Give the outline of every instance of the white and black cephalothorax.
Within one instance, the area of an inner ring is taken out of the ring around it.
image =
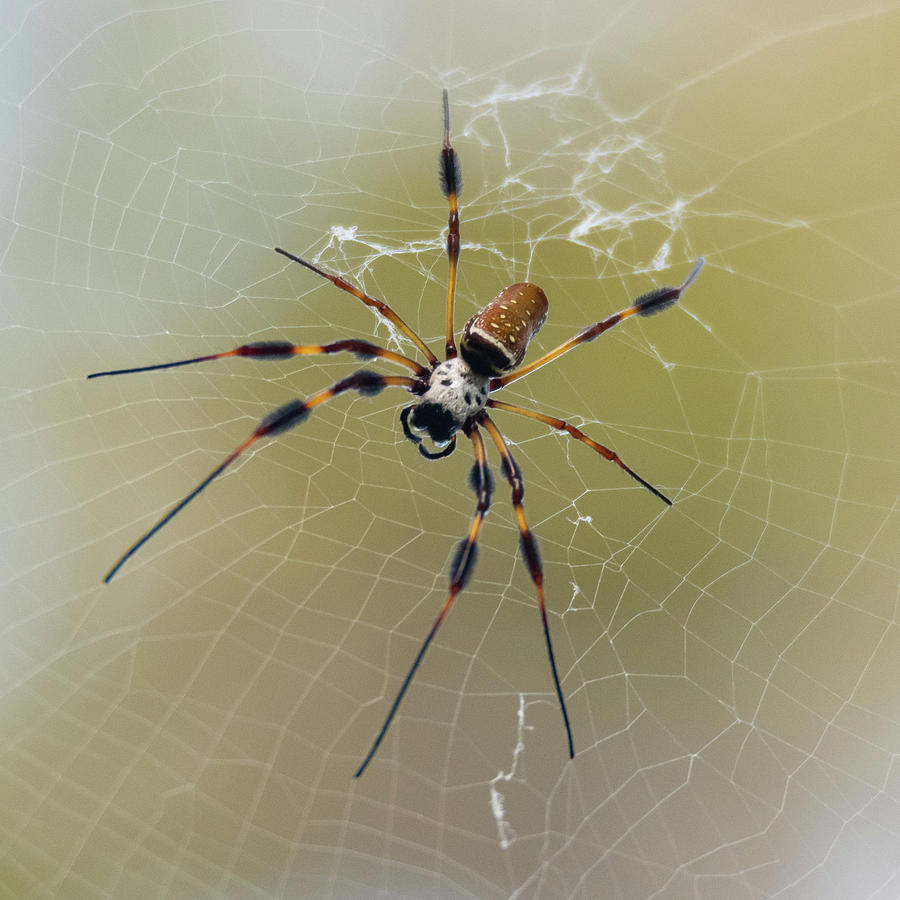
[[[449,265],[446,306],[445,360],[441,362],[419,335],[387,304],[313,263],[277,247],[277,252],[357,298],[406,336],[426,360],[424,364],[406,355],[358,338],[342,337],[323,344],[299,345],[283,340],[253,342],[228,350],[172,362],[92,373],[88,378],[151,371],[233,357],[273,360],[345,352],[367,360],[379,360],[404,367],[409,374],[397,375],[361,369],[303,398],[291,399],[262,419],[251,434],[191,491],[125,551],[103,578],[109,583],[126,561],[258,440],[278,436],[306,421],[317,407],[348,391],[371,397],[387,388],[402,388],[416,398],[399,414],[404,434],[427,459],[440,459],[455,450],[458,432],[470,441],[474,457],[469,483],[477,499],[472,524],[451,558],[449,593],[420,648],[369,751],[354,775],[359,778],[375,755],[427,649],[456,596],[464,589],[474,569],[479,531],[492,499],[493,479],[488,467],[485,434],[499,455],[503,477],[510,485],[522,556],[535,589],[555,689],[563,717],[570,759],[575,754],[572,734],[551,640],[543,588],[543,571],[536,541],[523,514],[524,479],[503,434],[491,416],[496,411],[521,416],[567,434],[617,466],[668,505],[672,502],[622,462],[617,454],[566,421],[542,412],[494,399],[490,394],[531,373],[633,315],[649,316],[674,304],[701,271],[702,257],[679,287],[659,287],[641,296],[630,306],[580,330],[573,337],[523,366],[526,349],[547,318],[548,304],[544,292],[532,283],[518,283],[506,288],[467,321],[456,346],[453,315],[460,243],[458,201],[461,184],[459,162],[449,140],[449,95],[443,91],[443,142],[439,160],[440,183],[449,206],[446,248]],[[425,446],[425,437],[435,449]]]

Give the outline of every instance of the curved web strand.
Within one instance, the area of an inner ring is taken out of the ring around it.
[[[450,584],[449,593],[414,659],[412,664],[369,751],[353,776],[358,779],[368,766],[382,742],[402,700],[430,644],[458,594],[465,588],[472,574],[477,557],[477,540],[483,520],[489,508],[494,482],[487,466],[484,441],[477,426],[473,424],[466,432],[473,445],[475,460],[470,476],[470,484],[477,497],[476,510],[468,532],[456,549],[450,571]]]
[[[365,396],[374,396],[387,386],[403,387],[412,392],[419,384],[418,380],[404,376],[385,376],[375,372],[360,370],[329,387],[311,395],[305,400],[297,399],[290,401],[266,416],[248,438],[242,443],[187,495],[173,507],[123,553],[103,578],[104,583],[109,583],[127,560],[131,557],[247,450],[261,438],[275,436],[285,432],[304,421],[315,407],[348,390],[354,390]]]

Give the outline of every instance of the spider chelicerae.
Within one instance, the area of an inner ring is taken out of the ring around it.
[[[425,366],[407,356],[357,338],[344,338],[319,345],[298,345],[283,341],[252,342],[227,351],[172,362],[92,373],[88,378],[146,372],[232,357],[250,357],[273,360],[294,356],[348,352],[363,360],[382,359],[408,369],[412,375],[384,375],[364,368],[303,399],[293,399],[265,417],[247,439],[120,556],[103,579],[108,583],[128,559],[259,439],[280,435],[304,421],[316,407],[349,390],[372,397],[387,387],[401,387],[416,398],[399,413],[403,433],[429,461],[444,458],[454,451],[460,431],[471,442],[475,461],[468,480],[477,500],[471,527],[451,558],[449,592],[410,667],[379,732],[354,775],[360,777],[376,753],[429,646],[454,601],[470,580],[476,559],[478,534],[490,504],[494,485],[482,430],[486,433],[499,454],[502,474],[510,485],[522,555],[535,588],[555,691],[561,708],[570,758],[575,754],[568,712],[560,684],[545,606],[542,567],[536,541],[526,521],[523,507],[524,485],[519,467],[488,409],[498,410],[529,418],[566,433],[616,465],[669,506],[671,501],[626,465],[616,453],[562,419],[495,399],[491,394],[587,342],[632,315],[650,316],[673,305],[698,275],[704,263],[701,257],[679,287],[659,287],[639,297],[631,306],[586,327],[565,342],[526,365],[521,365],[530,342],[547,318],[548,300],[539,286],[529,283],[512,284],[467,321],[457,343],[454,336],[454,307],[460,242],[458,197],[461,189],[461,167],[450,141],[448,92],[443,90],[443,140],[439,158],[440,185],[449,205],[446,247],[449,264],[446,310],[445,360],[441,362],[413,329],[386,303],[368,295],[345,280],[279,247],[276,252],[308,269],[359,299],[403,333],[428,360]]]

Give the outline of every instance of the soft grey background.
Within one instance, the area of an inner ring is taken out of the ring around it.
[[[5,5],[2,100],[3,569],[0,728],[0,897],[332,898],[895,898],[900,892],[898,548],[897,281],[900,7],[895,3],[383,3],[215,2],[151,4],[90,2]],[[708,266],[676,310],[629,323],[509,389],[509,399],[574,419],[677,501],[668,510],[587,449],[532,422],[498,414],[527,478],[526,511],[543,548],[551,620],[578,756],[568,763],[531,584],[519,559],[506,482],[499,481],[477,572],[436,640],[378,756],[361,782],[352,777],[445,594],[447,558],[470,522],[469,451],[429,464],[399,435],[396,394],[334,401],[297,431],[258,446],[104,587],[99,579],[119,553],[248,434],[267,410],[351,372],[352,359],[226,363],[87,383],[86,372],[212,352],[263,337],[315,342],[343,335],[394,339],[359,303],[270,252],[277,243],[314,257],[392,303],[438,349],[442,344],[446,210],[436,179],[441,87],[450,88],[454,139],[464,170],[459,324],[506,283],[529,278],[545,287],[552,311],[532,353],[547,349],[656,284],[679,282],[699,254]]]

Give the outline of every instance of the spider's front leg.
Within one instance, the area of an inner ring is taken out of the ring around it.
[[[512,489],[512,500],[520,533],[521,550],[537,592],[544,635],[555,688],[561,708],[568,744],[569,757],[574,759],[574,748],[569,717],[561,687],[552,643],[550,634],[543,589],[543,572],[536,541],[525,519],[523,507],[524,486],[520,470],[511,453],[502,434],[485,411],[479,420],[488,432],[502,458],[502,470]]]
[[[233,451],[202,481],[163,516],[121,555],[102,580],[107,583],[112,579],[127,560],[132,556],[247,450],[261,438],[277,436],[291,429],[307,419],[314,408],[349,390],[354,390],[365,396],[374,396],[386,387],[391,386],[403,387],[409,391],[417,390],[420,384],[419,380],[405,376],[385,376],[372,371],[360,370],[329,387],[310,395],[306,400],[296,399],[288,402],[265,417],[247,439]]]
[[[472,441],[475,459],[470,475],[470,485],[477,497],[476,510],[468,532],[455,551],[450,571],[450,586],[448,595],[420,648],[369,751],[353,776],[359,778],[368,766],[383,740],[401,702],[428,648],[457,595],[465,588],[473,571],[477,556],[477,540],[483,520],[489,508],[493,486],[493,480],[487,464],[484,442],[477,425],[468,422],[463,430]]]

